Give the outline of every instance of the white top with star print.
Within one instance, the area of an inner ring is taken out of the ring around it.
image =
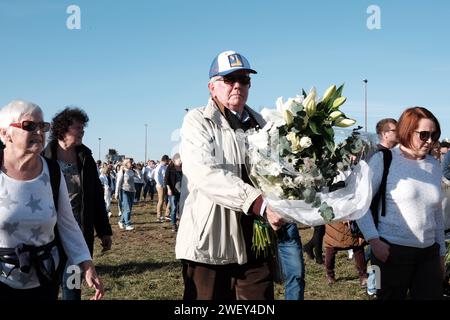
[[[35,179],[24,181],[13,179],[0,170],[0,248],[14,248],[21,243],[36,246],[45,245],[54,239],[54,227],[56,222],[60,235],[61,241],[71,264],[76,264],[92,259],[82,233],[73,215],[66,185],[62,173],[59,191],[58,213],[55,210],[47,162],[42,157],[43,171]],[[0,263],[0,281],[15,289],[27,289],[36,287],[40,285],[34,270],[27,274],[8,264]],[[55,247],[53,253],[56,263],[60,262]]]

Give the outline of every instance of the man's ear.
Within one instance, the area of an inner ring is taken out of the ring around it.
[[[208,88],[211,94],[211,96],[214,90],[214,82],[208,82]]]

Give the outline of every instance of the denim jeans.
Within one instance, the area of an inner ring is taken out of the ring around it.
[[[174,195],[169,196],[170,210],[171,225],[176,225],[176,216],[177,214],[180,197],[180,193],[176,192],[172,194]]]
[[[122,196],[121,202],[122,214],[120,218],[120,222],[121,222],[126,226],[132,225],[131,224],[131,213],[134,200],[134,192],[124,191],[126,190],[121,190]]]
[[[305,271],[302,248],[300,236],[297,227],[296,223],[291,223],[283,226],[278,233],[279,234],[278,247],[279,258],[285,282],[285,300],[304,300],[305,278]]]
[[[375,272],[373,269],[372,271],[368,273],[367,288],[367,292],[369,295],[373,295],[377,293],[376,282],[376,277]]]
[[[367,289],[367,293],[370,295],[377,294],[376,281],[375,271],[373,270],[370,272],[368,272]],[[366,261],[368,261],[370,260],[371,252],[371,246],[369,245],[366,247],[365,254]]]

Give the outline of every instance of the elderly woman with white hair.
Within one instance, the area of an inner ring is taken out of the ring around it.
[[[58,249],[62,248],[72,264],[79,266],[89,287],[95,288],[94,300],[102,299],[104,292],[103,285],[96,273],[89,250],[78,225],[73,216],[66,185],[57,164],[41,156],[45,141],[45,134],[50,130],[50,124],[43,121],[43,112],[37,104],[15,99],[0,110],[0,136],[5,148],[0,153],[0,299],[33,299],[56,300],[58,293],[60,251]],[[54,179],[55,175],[59,177],[59,185],[55,186]],[[80,274],[75,272],[73,279],[76,286],[78,282],[75,277]],[[73,271],[80,270],[74,265]]]

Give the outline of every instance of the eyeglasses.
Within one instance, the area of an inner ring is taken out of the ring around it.
[[[23,129],[24,130],[29,132],[33,132],[38,128],[42,131],[47,133],[50,129],[50,123],[46,122],[36,122],[28,120],[26,120],[19,123],[11,123],[10,126]]]
[[[241,84],[242,85],[249,85],[251,81],[251,79],[249,76],[245,75],[226,75],[228,76],[224,76],[220,79],[217,80],[220,81],[224,81],[225,84],[232,85],[237,82]]]
[[[419,134],[419,137],[421,141],[425,142],[429,140],[431,138],[432,141],[436,141],[439,139],[439,135],[438,132],[422,131],[414,131]]]

